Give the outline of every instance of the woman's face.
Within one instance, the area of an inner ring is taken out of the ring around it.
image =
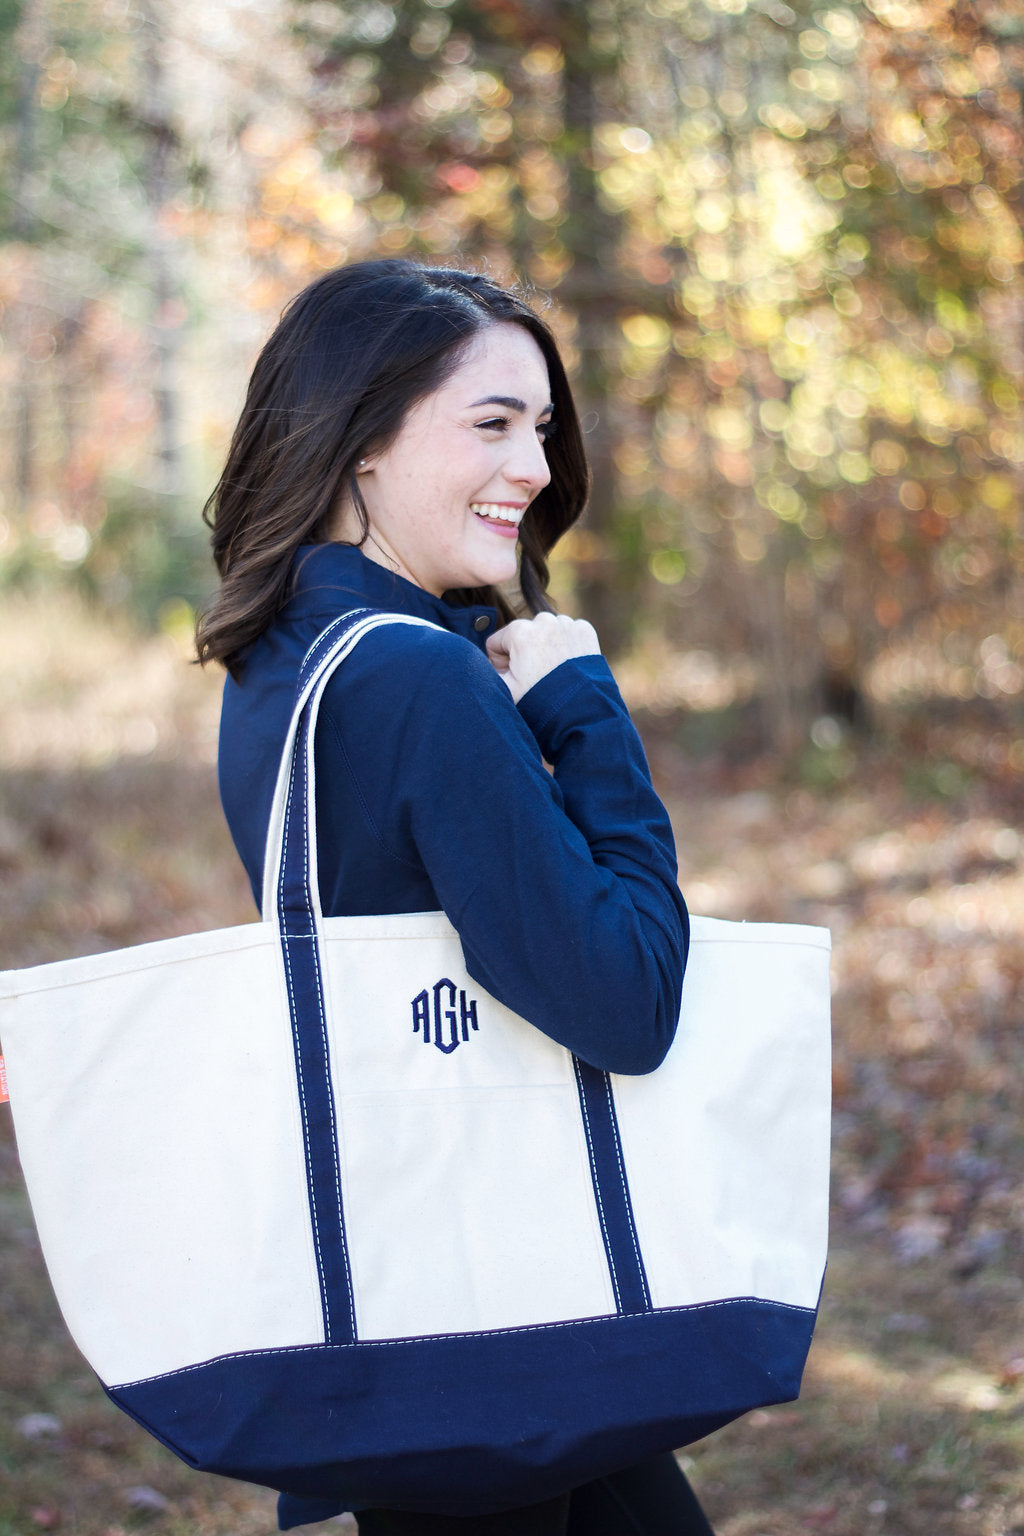
[[[548,368],[536,341],[523,327],[503,322],[477,333],[454,372],[436,391],[410,409],[396,438],[386,450],[369,456],[357,474],[369,517],[369,536],[362,549],[367,556],[437,596],[450,589],[498,584],[516,577],[518,525],[527,506],[551,480],[543,445],[552,410]],[[335,536],[356,540],[360,536],[353,508],[346,508]]]

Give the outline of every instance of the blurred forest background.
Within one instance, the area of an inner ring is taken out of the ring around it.
[[[791,756],[815,733],[819,747],[911,700],[984,701],[984,719],[1008,719],[1024,688],[1024,548],[1019,537],[1024,462],[1023,17],[1014,0],[888,0],[831,6],[760,0],[229,0],[214,7],[166,0],[0,0],[7,147],[0,286],[8,340],[3,356],[1,571],[6,582],[62,581],[173,626],[210,585],[198,509],[215,478],[255,349],[287,298],[320,269],[374,253],[484,263],[550,294],[587,419],[596,485],[587,525],[566,542],[558,591],[594,619],[612,654],[635,653],[630,683],[655,708],[756,703],[757,738]],[[1018,745],[1002,737],[985,750],[1024,769]]]
[[[553,564],[556,600],[595,621],[641,728],[676,827],[683,887],[694,910],[728,917],[825,923],[835,937],[835,1232],[821,1323],[800,1405],[750,1417],[687,1453],[719,1536],[1021,1536],[1024,1531],[1024,1083],[1020,1069],[1024,950],[1024,544],[1020,538],[1024,474],[1024,5],[1021,0],[134,0],[0,0],[0,383],[0,964],[16,966],[253,917],[251,901],[218,811],[213,770],[219,680],[188,666],[193,614],[212,584],[200,507],[216,479],[255,353],[286,300],[319,270],[377,253],[473,264],[528,281],[563,342],[582,406],[596,481],[591,508]],[[59,1529],[80,1536],[260,1536],[274,1527],[269,1497],[187,1473],[109,1408],[65,1338],[45,1284],[5,1111],[0,1133],[0,1536]]]

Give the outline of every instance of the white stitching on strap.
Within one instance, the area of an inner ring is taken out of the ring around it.
[[[611,1126],[623,1195],[625,1209],[642,1288],[650,1305],[649,1287],[646,1276],[633,1217],[632,1207],[621,1150],[621,1145],[610,1078],[609,1073],[603,1073],[602,1077],[608,1102]]]
[[[308,1116],[301,1051],[295,1048],[296,1077],[302,1108],[302,1118],[307,1174],[310,1179],[311,1156],[308,1125]],[[309,1205],[312,1221],[312,1232],[316,1254],[322,1297],[326,1298],[327,1286],[316,1209],[316,1201],[310,1191]],[[288,943],[286,938],[280,945],[284,960],[291,1016],[295,1017],[297,1009]],[[289,792],[282,845],[286,845],[291,808],[292,796]],[[284,866],[282,861],[278,882],[278,900],[283,896]],[[326,1338],[330,1343],[330,1325],[328,1312],[325,1307],[323,1313]],[[292,769],[292,779],[294,779],[295,765],[293,758]]]
[[[591,1181],[595,1196],[604,1239],[604,1243],[617,1309],[622,1313],[622,1301],[618,1283],[611,1240],[605,1214],[599,1180],[597,1175],[596,1158],[586,1102],[586,1095],[579,1063],[574,1054],[572,1060],[578,1088],[578,1095],[589,1152],[591,1169]]]
[[[339,1227],[341,1235],[341,1250],[348,1296],[348,1308],[353,1338],[356,1336],[356,1325],[353,1282],[350,1270],[343,1208],[333,1081],[331,1073],[325,1002],[322,984],[320,945],[315,942],[311,957],[312,966],[317,988],[321,1037],[323,1046],[327,1094],[330,1118],[332,1155]],[[308,875],[310,866],[309,843],[309,815],[303,819],[303,844],[306,899],[315,929],[316,923]],[[308,755],[303,753],[303,778],[308,804],[315,787],[308,773]],[[313,749],[312,732],[307,732],[310,754]],[[325,1328],[329,1334],[329,1320],[325,1317]]]

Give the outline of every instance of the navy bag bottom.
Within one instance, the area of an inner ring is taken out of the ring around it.
[[[299,1348],[229,1356],[138,1383],[107,1389],[113,1401],[190,1465],[302,1497],[335,1499],[352,1509],[378,1507],[453,1515],[486,1515],[547,1498],[657,1453],[693,1442],[752,1408],[797,1397],[816,1312],[750,1298],[684,1308],[498,1332]]]

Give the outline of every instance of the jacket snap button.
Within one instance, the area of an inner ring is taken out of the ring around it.
[[[478,632],[482,632],[489,628],[491,620],[487,615],[479,615],[474,621],[474,629]]]

